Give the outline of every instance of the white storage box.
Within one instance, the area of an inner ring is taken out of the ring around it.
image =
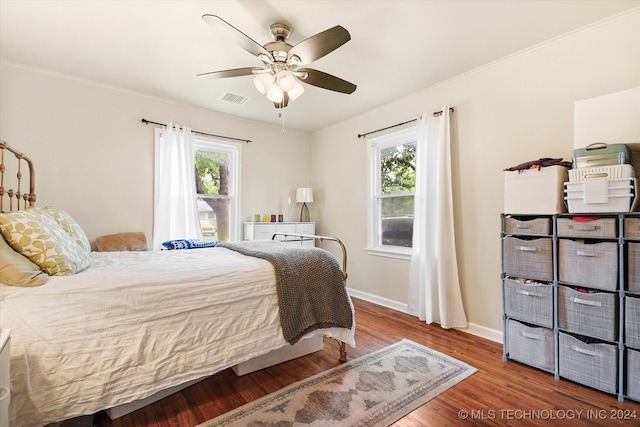
[[[510,214],[553,214],[566,212],[566,206],[563,200],[563,185],[568,179],[568,169],[563,166],[549,166],[536,169],[517,171],[505,171],[504,204],[504,212]]]
[[[611,179],[605,178],[597,178],[574,182],[565,182],[564,187],[565,198],[570,213],[598,213],[605,212],[609,213],[620,212],[631,212],[635,210],[637,204],[636,189],[636,178]]]
[[[568,171],[569,175],[569,181],[571,182],[582,181],[587,179],[600,178],[618,179],[625,178],[632,178],[636,177],[635,169],[629,164],[623,164],[621,165],[615,165],[595,167],[572,169]]]

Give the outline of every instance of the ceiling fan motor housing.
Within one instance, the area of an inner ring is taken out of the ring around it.
[[[270,31],[275,40],[280,41],[286,41],[292,32],[292,28],[287,25],[282,23],[275,23],[270,26]]]

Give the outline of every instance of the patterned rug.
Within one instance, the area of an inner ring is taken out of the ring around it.
[[[408,340],[404,340],[289,386],[197,426],[212,427],[231,426],[254,427],[275,426],[279,427],[312,425],[317,426],[388,426],[449,388],[476,372],[475,368],[455,359]]]

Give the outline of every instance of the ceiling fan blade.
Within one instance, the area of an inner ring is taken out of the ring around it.
[[[284,108],[288,106],[289,99],[290,99],[287,93],[285,91],[283,94],[283,101],[280,103],[274,103],[275,108],[278,109]]]
[[[262,46],[241,31],[219,17],[215,15],[205,14],[202,19],[224,35],[228,37],[245,50],[254,55],[265,54],[270,57],[269,52]]]
[[[307,73],[307,77],[304,79],[300,79],[302,82],[325,89],[348,94],[354,93],[357,87],[356,85],[332,75],[313,69],[303,68],[305,69],[298,69],[299,72]]]
[[[349,32],[343,27],[338,25],[308,38],[302,41],[291,48],[287,54],[290,59],[294,54],[300,58],[300,64],[308,64],[322,57],[336,49],[351,39]]]
[[[258,71],[262,70],[261,68],[249,67],[244,67],[246,68],[241,68],[225,70],[203,73],[197,75],[197,77],[201,77],[213,79],[221,78],[236,77],[249,75],[253,75],[254,71]]]

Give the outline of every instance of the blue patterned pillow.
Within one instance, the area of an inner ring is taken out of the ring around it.
[[[166,249],[173,250],[188,249],[201,248],[214,247],[218,246],[219,242],[218,240],[189,239],[177,239],[163,242],[162,244]]]

